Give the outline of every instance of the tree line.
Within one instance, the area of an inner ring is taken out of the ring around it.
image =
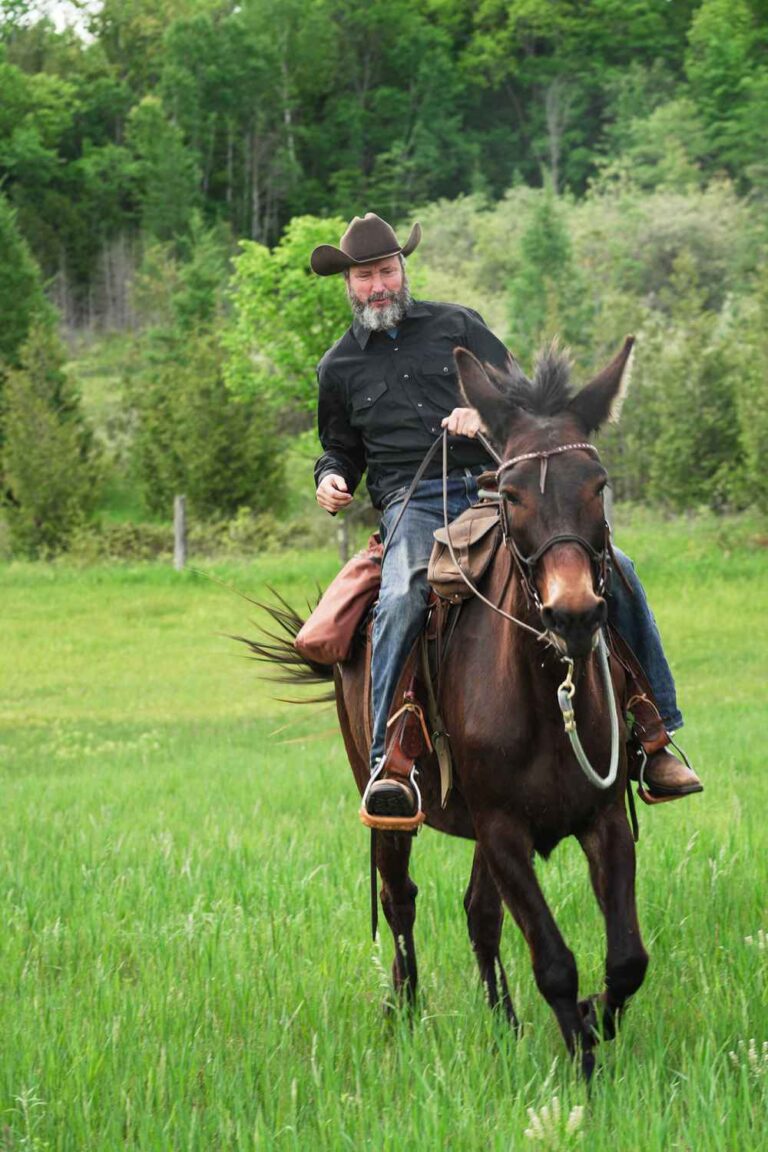
[[[408,264],[415,294],[475,306],[525,365],[555,332],[572,348],[577,379],[605,360],[629,330],[639,334],[636,375],[621,425],[603,440],[617,497],[668,507],[768,508],[765,453],[768,436],[768,269],[766,265],[766,83],[764,6],[746,1],[542,3],[387,2],[364,14],[345,0],[228,6],[201,0],[106,2],[92,17],[88,39],[31,19],[24,0],[0,0],[0,315],[0,451],[3,515],[14,554],[49,555],[105,530],[97,514],[117,476],[137,494],[140,518],[167,515],[175,493],[185,491],[197,522],[218,525],[233,539],[280,540],[279,517],[295,513],[294,474],[310,489],[316,362],[349,321],[341,282],[310,276],[307,255],[316,243],[337,241],[352,213],[375,209],[404,228],[419,217],[426,239]],[[124,331],[115,418],[89,421],[59,333],[62,321]]]
[[[714,175],[728,174],[742,194],[768,188],[768,49],[765,0],[514,0],[380,0],[374,5],[337,0],[107,0],[84,18],[86,36],[34,18],[33,0],[0,0],[0,184],[18,213],[19,224],[69,320],[123,318],[127,306],[120,289],[135,257],[137,235],[171,241],[186,231],[196,211],[209,223],[224,221],[233,235],[272,245],[294,215],[350,216],[364,206],[394,220],[435,199],[476,192],[496,201],[512,184],[542,185],[581,196],[601,173],[629,171],[640,187],[705,185]]]

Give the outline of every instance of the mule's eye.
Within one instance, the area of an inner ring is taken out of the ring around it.
[[[522,503],[517,493],[508,489],[503,489],[502,494],[507,504],[511,506],[517,506]]]

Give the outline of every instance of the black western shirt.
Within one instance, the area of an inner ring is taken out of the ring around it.
[[[315,466],[316,485],[328,474],[342,475],[352,493],[367,468],[367,484],[373,504],[379,509],[388,494],[410,483],[430,445],[441,432],[441,420],[455,408],[463,405],[452,350],[465,346],[481,361],[503,368],[508,358],[507,348],[490,331],[476,312],[458,305],[418,301],[410,305],[394,339],[385,332],[370,332],[356,321],[325,355],[318,366],[319,397],[318,410],[319,437],[324,451]],[[477,439],[453,436],[449,440],[449,467],[453,472],[490,466],[490,457]],[[439,452],[425,475],[433,478],[442,474]]]

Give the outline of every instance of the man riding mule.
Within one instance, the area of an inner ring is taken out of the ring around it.
[[[476,312],[458,305],[411,300],[404,261],[421,240],[421,227],[417,223],[402,246],[389,224],[370,213],[354,218],[337,247],[323,244],[311,253],[311,266],[317,275],[343,274],[353,317],[351,326],[324,357],[318,368],[319,392],[318,421],[323,453],[315,465],[318,504],[333,515],[348,506],[365,471],[371,500],[380,513],[380,533],[386,547],[372,633],[371,682],[372,736],[369,758],[370,778],[363,797],[367,824],[419,817],[416,782],[388,770],[386,739],[388,722],[403,665],[426,621],[428,596],[427,569],[435,529],[443,525],[443,483],[439,458],[429,463],[412,494],[408,490],[427,451],[444,428],[450,436],[445,494],[449,519],[453,520],[478,501],[478,476],[495,465],[479,435],[485,424],[476,404],[462,398],[454,358],[455,349],[465,349],[500,378],[519,371],[513,359]],[[595,612],[595,628],[607,620],[634,652],[651,687],[659,713],[658,722],[646,726],[641,738],[647,757],[643,778],[651,799],[668,800],[703,790],[697,775],[668,750],[669,736],[682,725],[674,683],[644,591],[629,559],[613,548],[610,553],[621,574]],[[545,605],[552,633],[559,631],[556,610]],[[547,558],[542,554],[540,568],[547,568]],[[560,361],[554,376],[566,370]]]

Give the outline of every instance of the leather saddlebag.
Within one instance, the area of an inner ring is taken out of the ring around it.
[[[463,571],[474,585],[478,584],[488,568],[501,540],[501,528],[498,509],[495,503],[481,503],[471,507],[449,525],[448,530],[444,527],[434,532],[435,541],[428,567],[428,582],[439,596],[455,603],[472,596],[472,592],[454,563],[448,545],[448,533],[456,557]]]
[[[345,661],[350,657],[355,635],[377,597],[381,581],[381,564],[383,547],[377,533],[370,537],[367,548],[353,556],[341,570],[324,592],[317,606],[298,633],[294,641],[294,648],[304,657],[321,664],[333,664]]]

